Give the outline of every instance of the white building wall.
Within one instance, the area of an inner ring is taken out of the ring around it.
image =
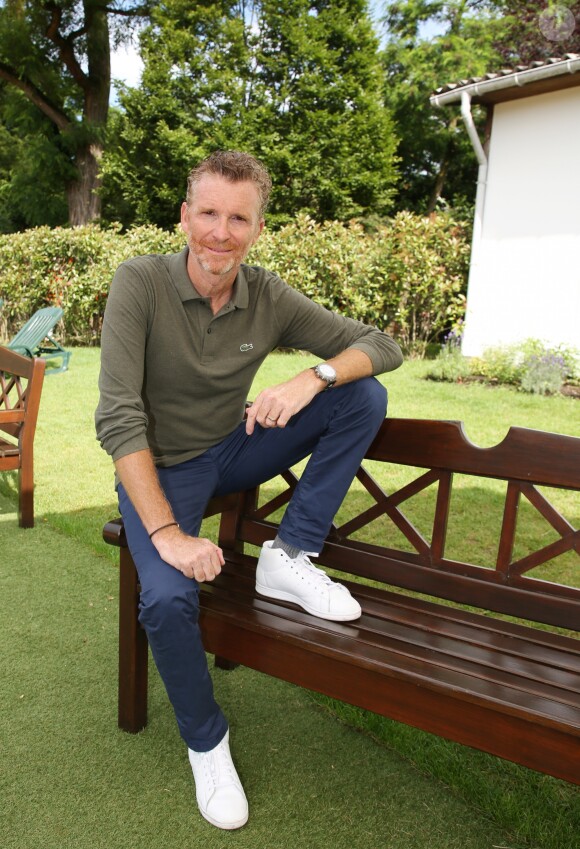
[[[564,344],[580,348],[580,87],[495,105],[480,235],[475,233],[469,279],[465,330],[462,349],[466,356],[480,356],[487,347],[515,343],[533,336],[552,344]]]

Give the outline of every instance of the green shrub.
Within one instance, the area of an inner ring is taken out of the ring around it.
[[[412,355],[424,356],[428,345],[461,320],[465,309],[465,296],[470,250],[467,225],[456,222],[447,213],[426,218],[405,212],[399,214],[387,225],[378,226],[372,233],[365,232],[361,224],[353,222],[348,227],[336,222],[316,223],[307,216],[301,216],[278,232],[264,234],[251,253],[251,260],[274,270],[296,288],[324,305],[392,332],[405,350]]]
[[[372,253],[372,238],[364,233],[362,226],[353,222],[348,227],[338,222],[317,223],[307,215],[299,215],[294,221],[276,232],[266,230],[253,249],[248,261],[272,270],[299,291],[327,308],[384,328],[390,321],[384,310],[384,280],[374,273]]]
[[[88,344],[98,343],[105,304],[111,279],[116,268],[121,262],[137,254],[177,251],[183,244],[183,236],[177,233],[168,233],[151,226],[141,227],[122,236],[119,228],[102,229],[92,225],[78,228],[54,228],[43,227],[0,237],[0,297],[4,302],[2,314],[4,336],[13,336],[33,312],[45,306],[56,305],[63,307],[64,316],[60,334],[67,343]]]
[[[423,357],[429,344],[439,338],[442,332],[457,325],[465,313],[466,281],[469,267],[470,249],[467,225],[455,221],[449,214],[443,213],[426,218],[403,211],[397,215],[390,226],[379,232],[374,245],[376,274],[385,281],[383,310],[394,323],[395,335],[409,353]]]
[[[337,222],[317,223],[304,214],[276,232],[266,230],[248,257],[248,262],[262,265],[278,273],[288,283],[327,308],[374,325],[392,333],[409,353],[423,356],[429,344],[456,323],[463,313],[469,253],[467,231],[444,213],[428,219],[402,212],[391,222],[369,233],[356,221],[347,226]],[[169,233],[149,224],[121,234],[119,227],[40,228],[0,237],[0,299],[4,299],[1,333],[10,338],[36,309],[53,304],[62,306],[65,314],[59,334],[67,344],[98,344],[105,304],[112,276],[119,263],[135,255],[177,252],[184,244],[184,235],[177,230]]]
[[[523,358],[520,346],[512,345],[508,346],[501,346],[485,349],[481,358],[473,358],[471,365],[472,372],[482,377],[486,382],[513,385],[519,385],[523,371]]]
[[[486,349],[482,357],[469,359],[462,356],[458,342],[459,338],[452,331],[446,338],[439,353],[426,376],[430,379],[455,382],[475,377],[492,384],[514,385],[527,392],[538,394],[554,394],[560,392],[564,383],[568,380],[574,382],[580,378],[580,351],[563,345],[552,347],[537,339],[528,339],[521,343]]]
[[[525,390],[542,394],[559,391],[566,379],[576,379],[580,367],[579,353],[575,349],[562,345],[553,347],[537,339],[531,338],[520,343],[486,349],[481,358],[474,358],[471,363],[471,371],[491,383],[509,384],[520,386]]]
[[[433,362],[426,376],[430,379],[448,382],[460,382],[471,376],[471,365],[469,360],[461,354],[461,334],[452,330],[446,337],[437,356]]]

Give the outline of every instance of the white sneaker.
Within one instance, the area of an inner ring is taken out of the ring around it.
[[[202,816],[216,827],[227,830],[238,829],[248,821],[248,803],[230,754],[228,731],[220,743],[210,752],[198,752],[188,749],[189,758],[195,780],[197,801]]]
[[[349,621],[359,618],[361,614],[361,607],[344,586],[331,580],[322,570],[314,566],[304,551],[295,559],[290,558],[281,548],[272,549],[272,541],[264,543],[257,566],[256,577],[256,590],[259,594],[272,598],[292,602],[300,606],[309,613],[320,618],[337,621]]]

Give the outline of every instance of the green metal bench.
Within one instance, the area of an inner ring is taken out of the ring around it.
[[[71,353],[65,350],[53,336],[53,329],[64,313],[60,307],[48,307],[39,310],[30,318],[16,335],[7,345],[8,349],[29,357],[40,357],[45,360],[61,359],[61,364],[56,368],[47,369],[47,374],[56,374],[67,371]]]

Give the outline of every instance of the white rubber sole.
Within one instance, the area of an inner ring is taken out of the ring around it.
[[[200,809],[200,814],[211,824],[216,827],[222,830],[233,830],[238,829],[244,826],[248,821],[249,815],[247,815],[243,818],[235,822],[226,824],[222,822],[212,819],[212,817]]]
[[[362,612],[346,614],[332,614],[325,612],[321,612],[305,604],[300,598],[282,590],[275,590],[260,584],[256,582],[256,592],[265,597],[285,601],[296,604],[312,616],[331,621],[343,622],[346,621],[353,621],[360,618]]]

